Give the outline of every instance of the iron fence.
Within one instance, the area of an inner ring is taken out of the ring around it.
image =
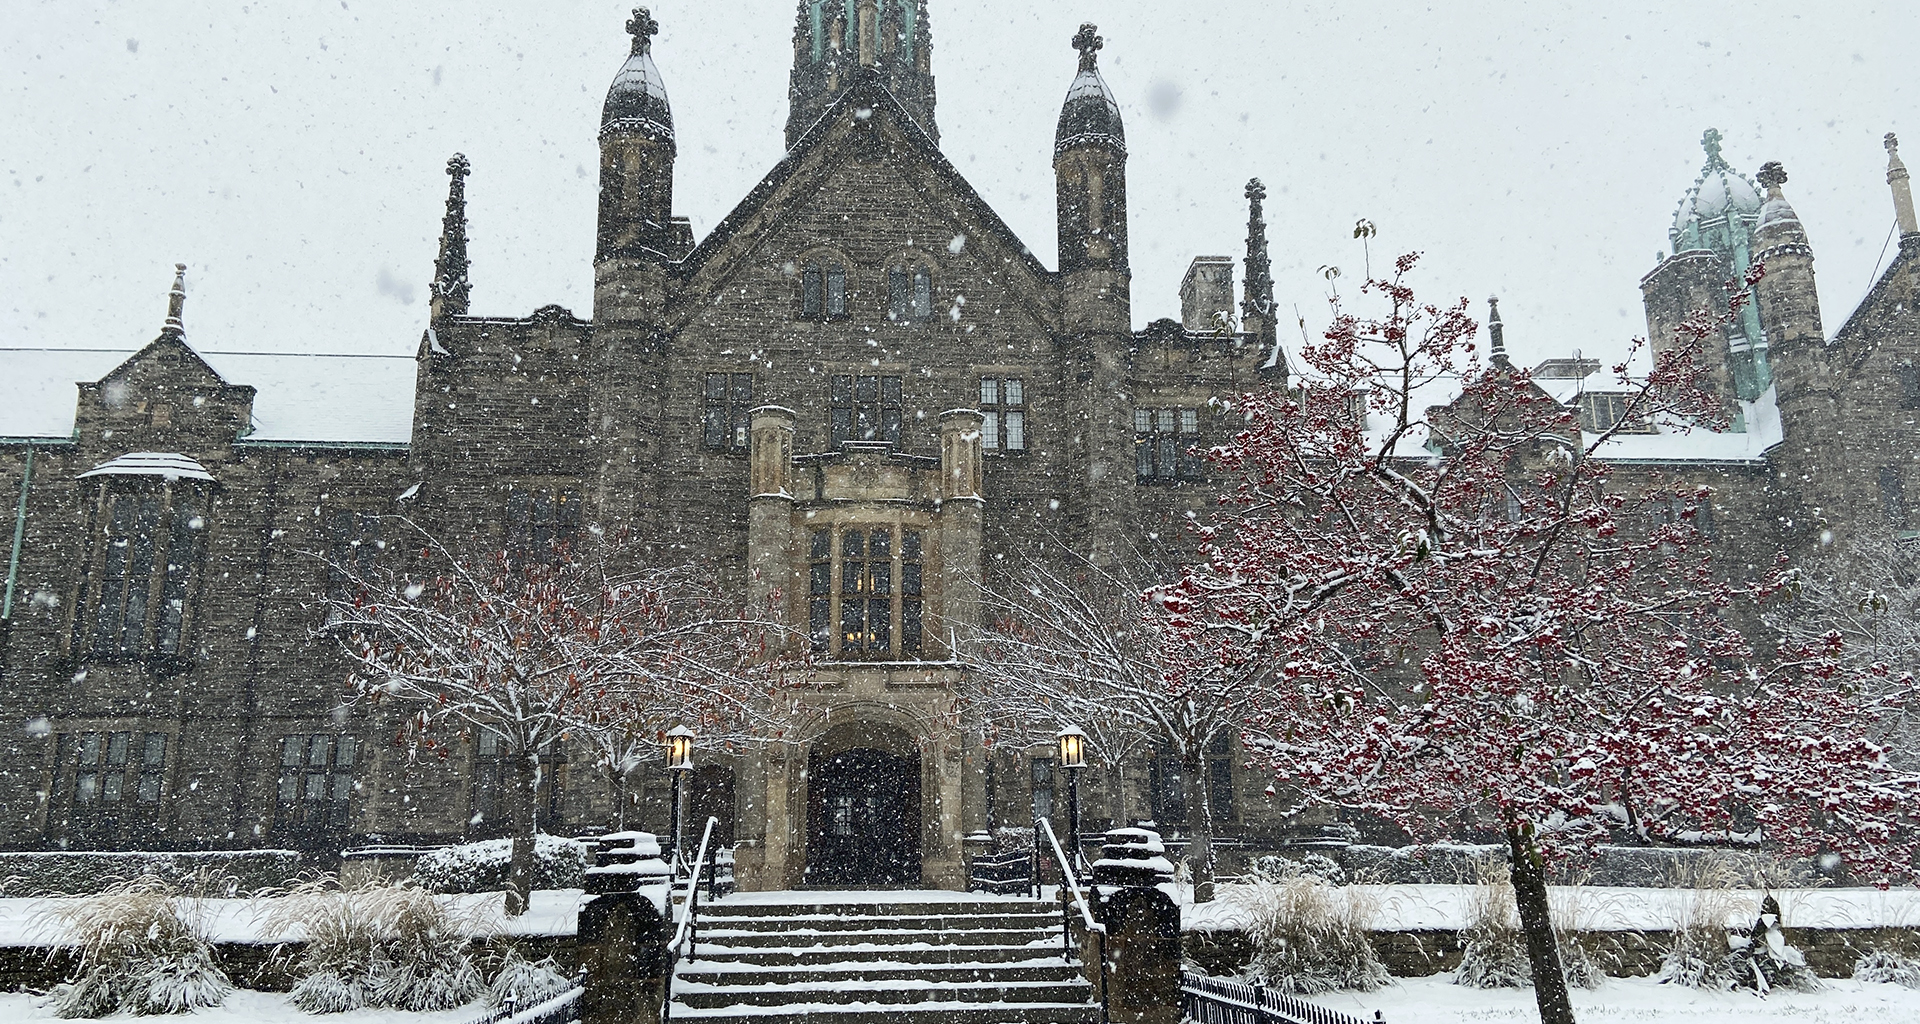
[[[1185,1019],[1200,1024],[1384,1024],[1384,1015],[1377,1010],[1371,1021],[1330,1009],[1292,995],[1273,991],[1263,986],[1233,982],[1182,972],[1182,1008]]]

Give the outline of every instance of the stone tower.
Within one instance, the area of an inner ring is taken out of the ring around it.
[[[1119,107],[1097,68],[1097,53],[1105,44],[1094,25],[1084,24],[1071,42],[1079,52],[1079,68],[1064,102],[1056,131],[1055,156],[1059,268],[1062,292],[1062,344],[1080,421],[1077,475],[1082,479],[1087,553],[1098,562],[1117,556],[1122,540],[1117,523],[1131,521],[1133,446],[1128,360],[1132,341],[1128,252],[1125,136]]]
[[[1262,351],[1270,356],[1262,368],[1262,377],[1282,388],[1287,386],[1289,373],[1284,353],[1280,350],[1277,338],[1277,312],[1263,203],[1267,190],[1259,179],[1251,179],[1246,187],[1245,195],[1249,203],[1249,218],[1244,296],[1241,306],[1244,331],[1256,339]]]
[[[856,79],[861,68],[874,69],[883,84],[927,135],[937,143],[939,134],[935,119],[935,86],[931,68],[931,34],[927,0],[799,0],[794,35],[795,58],[790,80],[790,112],[785,135],[789,150]]]
[[[601,168],[594,278],[591,426],[601,467],[592,496],[604,523],[629,525],[644,517],[637,473],[650,454],[646,448],[656,434],[663,388],[662,318],[667,300],[668,268],[693,248],[689,222],[672,216],[673,176],[676,148],[673,119],[664,83],[652,57],[652,39],[659,27],[646,8],[636,8],[625,27],[632,37],[630,54],[612,81],[605,100],[600,131]]]
[[[1837,482],[1842,466],[1822,464],[1836,452],[1822,440],[1838,417],[1845,422],[1844,391],[1828,365],[1825,336],[1815,286],[1813,253],[1802,224],[1781,190],[1788,177],[1780,163],[1772,161],[1761,168],[1758,179],[1768,192],[1757,218],[1754,258],[1764,264],[1765,276],[1755,287],[1755,308],[1771,341],[1774,383],[1784,443],[1773,449],[1776,484],[1782,496],[1781,519],[1789,540],[1803,540],[1831,514],[1831,489],[1826,485]]]

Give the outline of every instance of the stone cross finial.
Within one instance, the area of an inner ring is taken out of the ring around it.
[[[632,52],[637,54],[650,52],[651,38],[659,32],[659,24],[651,15],[649,9],[644,7],[638,7],[633,10],[633,16],[625,25],[626,30],[633,36]]]
[[[1080,65],[1082,70],[1088,70],[1095,67],[1098,51],[1104,47],[1104,39],[1097,34],[1097,27],[1091,23],[1084,23],[1072,41],[1072,46],[1080,52]]]
[[[1703,134],[1701,142],[1710,162],[1722,160],[1721,145],[1723,137],[1717,129],[1709,128]]]
[[[1898,142],[1896,134],[1890,132],[1885,135],[1883,142],[1884,146],[1888,151],[1890,156],[1897,157],[1897,152]]]
[[[1756,175],[1756,180],[1759,185],[1770,190],[1775,190],[1787,181],[1788,177],[1781,163],[1777,161],[1771,161],[1762,165]]]
[[[1249,181],[1245,189],[1245,197],[1250,200],[1255,201],[1263,200],[1267,194],[1265,186],[1257,177]]]
[[[455,187],[460,187],[462,179],[471,175],[471,164],[461,153],[455,153],[447,162],[446,173],[453,178]]]

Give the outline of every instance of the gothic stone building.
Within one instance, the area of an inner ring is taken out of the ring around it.
[[[298,847],[323,857],[364,842],[439,843],[489,833],[500,819],[500,750],[480,734],[442,760],[411,761],[387,722],[340,714],[341,656],[313,634],[333,561],[376,557],[396,512],[476,550],[538,546],[595,526],[629,528],[657,564],[711,563],[736,597],[813,635],[822,666],[790,743],[706,757],[691,789],[695,816],[718,815],[746,886],[963,883],[963,836],[1055,809],[1052,751],[990,747],[956,703],[957,645],[981,625],[976,594],[1005,556],[1045,538],[1099,559],[1171,534],[1216,493],[1195,450],[1228,433],[1213,401],[1285,379],[1256,182],[1236,333],[1215,326],[1235,305],[1232,259],[1196,258],[1180,294],[1182,317],[1132,329],[1125,133],[1087,27],[1055,140],[1058,258],[1050,269],[991,210],[939,150],[927,0],[810,0],[798,10],[786,157],[702,240],[671,205],[677,135],[644,10],[605,101],[592,318],[550,305],[521,319],[469,313],[463,159],[455,157],[432,305],[405,422],[383,435],[348,416],[263,414],[275,399],[188,345],[179,278],[160,337],[79,391],[69,419],[0,442],[0,481],[17,500],[5,597],[0,721],[0,842],[16,849]],[[1899,256],[1846,325],[1829,338],[1812,293],[1812,250],[1769,165],[1765,195],[1723,162],[1711,137],[1708,165],[1676,219],[1674,252],[1644,282],[1654,342],[1751,259],[1768,264],[1756,314],[1728,336],[1721,383],[1742,414],[1726,434],[1630,433],[1608,454],[1625,466],[1709,484],[1718,540],[1757,562],[1838,522],[1906,530],[1915,406],[1920,238],[1897,155],[1891,173],[1902,235]],[[1126,792],[1088,798],[1088,826],[1115,812],[1180,831],[1198,786],[1211,795],[1223,834],[1255,849],[1314,829],[1281,816],[1230,744],[1210,751],[1198,778],[1161,756],[1122,774],[1094,768],[1096,790],[1124,777]],[[610,823],[611,789],[577,751],[551,751],[541,804],[548,832],[586,831]],[[1594,428],[1617,414],[1589,359],[1546,363],[1537,376]],[[664,773],[649,770],[640,825],[662,825]]]

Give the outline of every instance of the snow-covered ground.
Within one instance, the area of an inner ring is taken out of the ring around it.
[[[1894,985],[1831,980],[1822,991],[1811,993],[1776,992],[1763,999],[1746,992],[1705,992],[1663,985],[1651,979],[1608,979],[1598,990],[1574,990],[1571,997],[1578,1024],[1780,1024],[1920,1024],[1920,993]],[[1378,1009],[1388,1024],[1481,1024],[1485,1022],[1534,1022],[1539,1020],[1532,989],[1486,990],[1460,987],[1444,976],[1398,979],[1394,985],[1372,993],[1335,993],[1314,997],[1313,1002],[1370,1019]]]
[[[1920,927],[1920,889],[1837,888],[1775,891],[1788,928]],[[1572,901],[1580,929],[1598,931],[1665,930],[1686,919],[1698,895],[1693,890],[1596,887],[1553,887],[1554,901]],[[1445,929],[1467,920],[1476,887],[1463,885],[1360,885],[1335,888],[1338,898],[1357,901],[1376,930]],[[443,897],[463,908],[479,910],[482,933],[521,936],[560,936],[574,933],[582,891],[569,889],[536,891],[530,912],[514,919],[505,916],[501,893]],[[727,904],[811,904],[1020,899],[938,891],[812,892],[802,893],[739,893],[723,898]],[[297,935],[273,934],[263,927],[266,901],[239,899],[208,900],[208,925],[215,942],[275,943],[297,939]],[[63,937],[44,915],[57,901],[39,898],[0,898],[0,946],[47,945]],[[1196,906],[1180,891],[1185,929],[1199,931],[1238,929],[1245,921],[1245,909],[1234,902],[1228,886],[1219,900]],[[1711,897],[1729,903],[1729,926],[1751,925],[1764,894],[1756,889],[1711,893]]]
[[[207,1024],[396,1024],[465,1024],[486,1013],[486,1005],[479,1001],[456,1010],[414,1013],[385,1009],[369,1009],[324,1015],[309,1014],[292,1005],[285,994],[238,989],[229,994],[223,1006],[203,1009],[180,1017],[143,1018],[151,1020],[190,1020]],[[47,997],[19,993],[0,993],[0,1022],[57,1019]]]
[[[1766,893],[1758,890],[1714,891],[1704,894],[1685,889],[1551,886],[1550,897],[1558,904],[1566,901],[1575,909],[1577,928],[1590,931],[1667,930],[1688,919],[1695,903],[1703,898],[1727,903],[1729,926],[1751,926]],[[1920,927],[1920,889],[1835,888],[1773,891],[1788,928]],[[1476,885],[1353,885],[1330,890],[1339,898],[1357,903],[1373,929],[1394,931],[1455,928],[1470,919]],[[1223,898],[1199,906],[1182,899],[1184,928],[1196,931],[1232,930],[1242,927],[1247,917],[1244,908],[1232,900],[1232,889],[1222,887]]]
[[[574,934],[577,926],[577,913],[584,894],[578,889],[535,891],[528,913],[511,919],[504,914],[504,893],[447,896],[441,898],[463,909],[478,912],[478,933],[518,936],[557,936]],[[276,933],[264,927],[268,900],[209,899],[206,908],[206,927],[214,942],[270,944],[300,939],[300,935]],[[63,931],[46,913],[64,900],[44,898],[0,898],[0,946],[32,946],[58,944],[64,939]]]

